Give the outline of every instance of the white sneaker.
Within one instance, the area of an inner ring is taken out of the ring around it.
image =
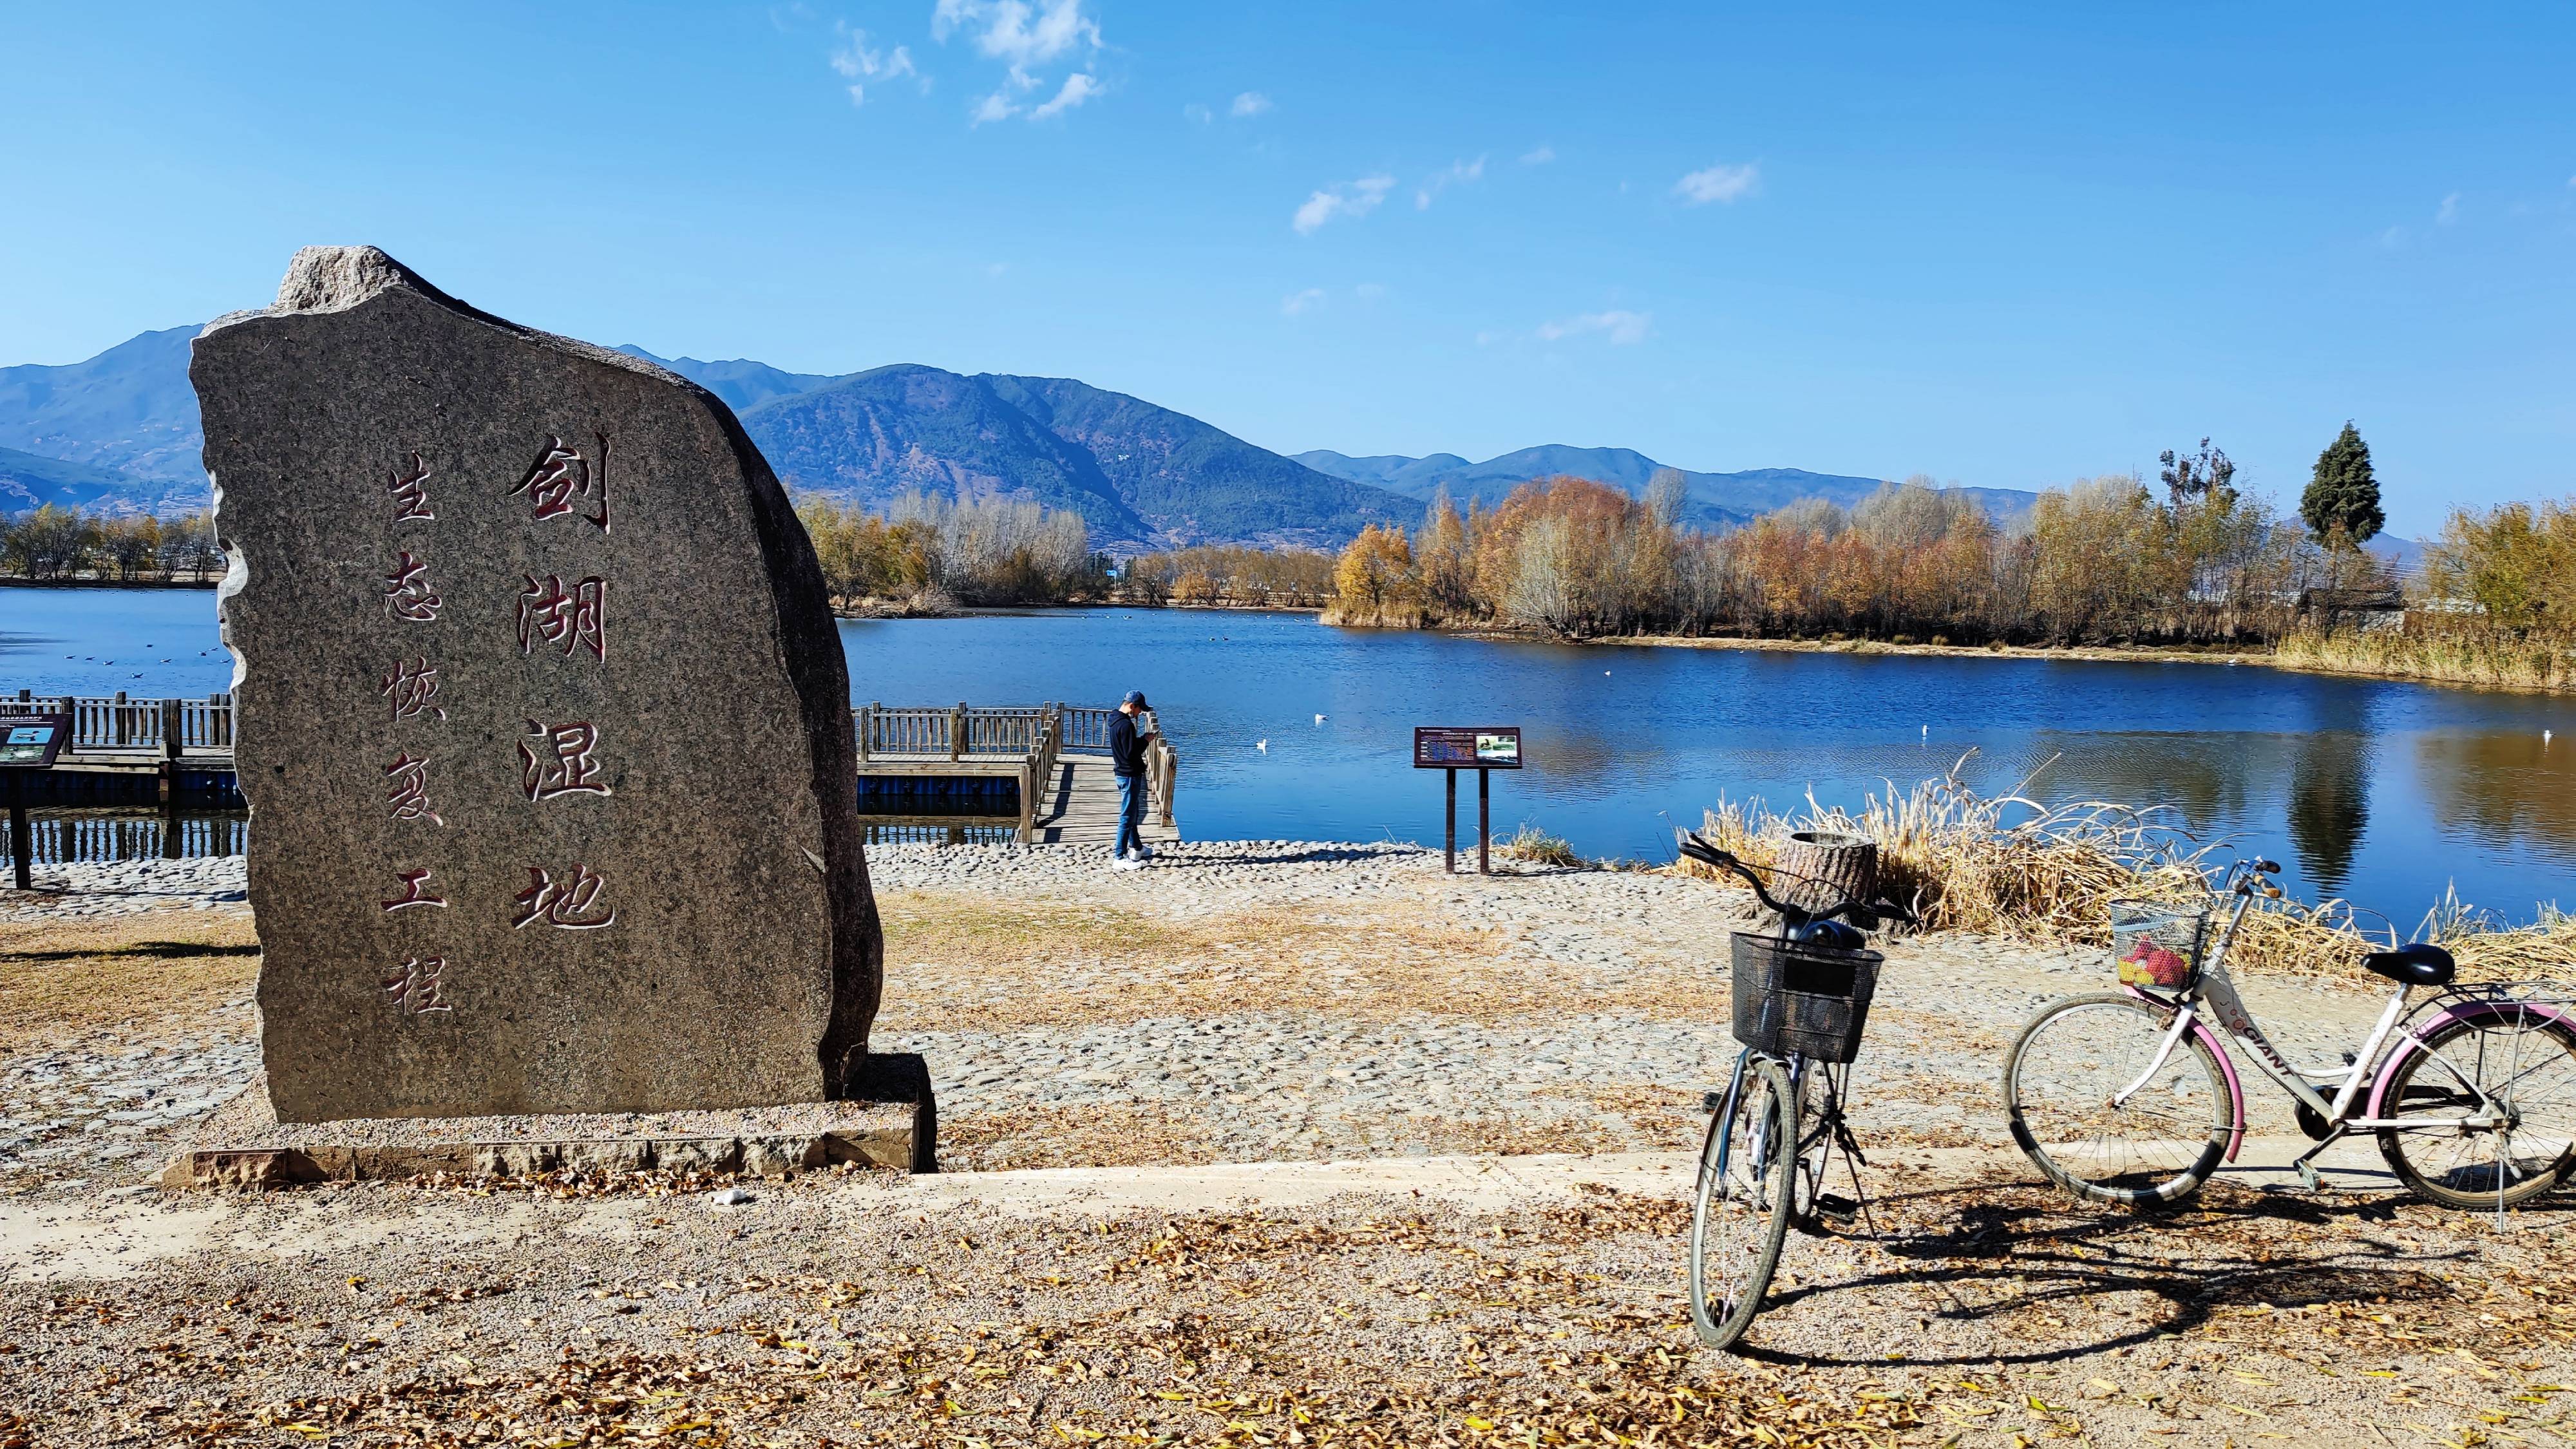
[[[1132,856],[1121,856],[1113,862],[1113,868],[1122,871],[1130,871],[1142,869],[1145,863],[1143,859]]]
[[[1156,858],[1157,853],[1149,846],[1141,842],[1133,853],[1138,859],[1148,861]]]

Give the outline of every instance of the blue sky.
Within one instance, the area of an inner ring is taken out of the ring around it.
[[[373,241],[479,306],[592,340],[835,373],[894,361],[1076,377],[1176,407],[1278,450],[1489,454],[1540,442],[1629,446],[1692,469],[1783,466],[2027,488],[2128,468],[2212,434],[2256,485],[2288,498],[2347,416],[2374,445],[2396,529],[2429,533],[2451,503],[2576,492],[2576,7],[2279,5],[1809,7],[1790,17],[1703,6],[1413,3],[1187,6],[1114,0],[776,4],[1,7],[0,362],[77,360],[132,334],[263,302],[298,244]]]

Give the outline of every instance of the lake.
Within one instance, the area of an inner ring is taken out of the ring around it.
[[[1856,804],[1864,792],[1935,775],[1972,747],[1970,783],[1996,791],[2038,770],[2026,793],[2045,799],[2172,804],[2193,830],[2280,858],[2301,894],[2343,896],[2409,924],[2454,881],[2464,899],[2528,920],[2538,903],[2576,898],[2576,699],[2463,690],[2185,662],[2099,662],[1556,645],[1324,628],[1309,616],[1225,611],[1084,609],[842,624],[856,700],[896,704],[1114,702],[1127,688],[1145,689],[1182,753],[1177,816],[1185,836],[1440,841],[1440,776],[1408,768],[1415,724],[1520,724],[1530,768],[1493,777],[1496,830],[1534,821],[1589,855],[1669,860],[1673,826],[1694,824],[1719,794]],[[44,692],[196,694],[227,688],[231,663],[217,641],[209,591],[0,589],[0,683]],[[1472,835],[1472,788],[1461,813]]]

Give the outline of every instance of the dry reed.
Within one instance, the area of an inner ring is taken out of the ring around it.
[[[2467,685],[2562,690],[2576,687],[2576,652],[2565,640],[2542,637],[2519,637],[2504,631],[2421,632],[2402,630],[2320,632],[2302,629],[2283,638],[2277,650],[2277,662],[2290,667],[2325,672],[2355,673]]]
[[[1722,799],[1704,815],[1703,838],[1759,867],[1770,866],[1791,831],[1832,831],[1862,835],[1879,843],[1881,891],[1918,911],[1925,931],[1963,931],[2030,941],[2108,946],[2108,907],[2116,900],[2204,903],[2220,870],[2219,843],[2199,843],[2168,809],[2086,801],[2047,807],[2017,792],[1983,797],[1957,778],[1966,756],[1944,776],[1868,795],[1858,815],[1807,798],[1805,812],[1784,816],[1759,802]],[[2232,966],[2275,974],[2350,976],[2364,953],[2394,944],[2394,929],[2366,927],[2350,903],[2337,899],[2316,903],[2262,901],[2247,913],[2227,957]],[[2513,928],[2453,895],[2426,916],[2414,935],[2453,951],[2463,980],[2576,979],[2576,918],[2547,907],[2533,925]],[[1685,858],[1677,869],[1709,879],[1719,874]]]

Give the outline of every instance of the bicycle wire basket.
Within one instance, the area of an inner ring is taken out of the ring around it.
[[[2196,984],[2203,966],[2211,913],[2207,906],[2187,906],[2145,901],[2113,901],[2109,908],[2113,955],[2120,984],[2180,991]]]
[[[1732,935],[1733,1034],[1741,1044],[1774,1057],[1799,1053],[1813,1060],[1845,1065],[1856,1059],[1883,955],[1873,950],[1846,950],[1782,940],[1773,935],[1738,932]]]

